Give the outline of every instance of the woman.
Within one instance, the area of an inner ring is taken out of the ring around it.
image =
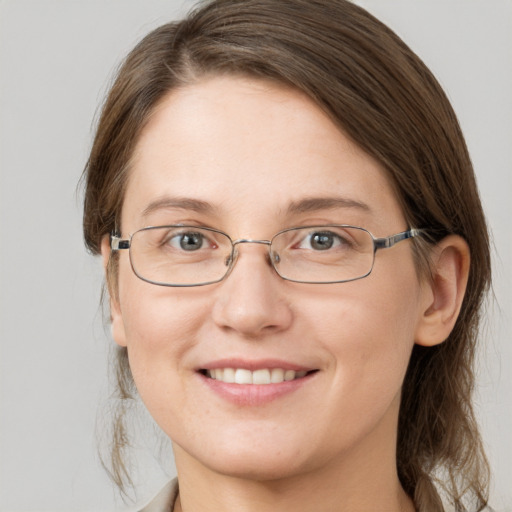
[[[129,398],[136,392],[173,445],[179,482],[164,490],[148,510],[341,510],[438,511],[447,503],[459,510],[481,510],[486,506],[488,468],[471,407],[472,369],[481,302],[491,277],[486,226],[468,153],[453,110],[431,73],[399,38],[364,10],[344,0],[235,0],[208,2],[182,22],[165,25],[148,35],[127,58],[105,103],[86,171],[84,230],[89,250],[103,256],[109,290],[113,339],[117,342],[120,397]],[[121,485],[126,478],[118,457],[112,472]],[[112,451],[118,455],[127,439],[119,435]],[[123,434],[123,416],[118,416],[117,432]]]

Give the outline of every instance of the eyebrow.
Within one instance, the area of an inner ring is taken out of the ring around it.
[[[348,198],[336,197],[312,197],[296,201],[291,202],[287,209],[287,214],[292,214],[305,213],[342,208],[356,208],[368,212],[372,210],[366,203]],[[215,209],[210,203],[200,200],[191,198],[169,197],[164,197],[151,202],[142,212],[142,216],[145,217],[156,211],[168,209],[179,209],[192,211],[205,214],[212,214]]]
[[[214,208],[211,204],[201,200],[188,198],[163,197],[165,198],[158,199],[150,203],[142,212],[142,216],[145,217],[154,212],[159,210],[172,209],[179,209],[195,211],[195,212],[208,214],[213,212]]]
[[[356,200],[340,197],[313,197],[309,198],[306,198],[296,202],[291,203],[288,208],[288,214],[306,213],[324,210],[329,210],[341,208],[354,208],[369,212],[372,210],[366,203]]]

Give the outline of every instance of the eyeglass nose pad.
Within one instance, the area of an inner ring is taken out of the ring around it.
[[[271,260],[272,260],[274,264],[278,264],[281,260],[281,259],[278,253],[273,251],[271,253]]]
[[[231,252],[226,258],[224,262],[226,267],[231,268],[232,268],[238,256],[238,252],[236,247],[234,247]]]

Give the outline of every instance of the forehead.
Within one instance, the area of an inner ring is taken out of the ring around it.
[[[170,205],[174,199],[180,199],[182,206],[204,203],[209,207],[203,211],[213,219],[224,221],[223,216],[235,217],[242,222],[248,220],[266,222],[268,218],[282,217],[282,222],[293,221],[284,217],[306,201],[311,212],[317,198],[330,198],[329,209],[345,206],[346,211],[356,212],[362,220],[371,215],[376,219],[385,217],[401,219],[401,213],[391,187],[380,165],[347,137],[313,101],[297,90],[270,82],[237,77],[215,77],[171,92],[159,104],[142,132],[134,153],[123,209],[123,225],[132,229],[142,227],[152,204]]]

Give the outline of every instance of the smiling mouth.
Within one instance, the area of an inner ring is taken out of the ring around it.
[[[290,370],[285,370],[280,368],[264,369],[260,369],[253,371],[241,368],[218,368],[214,369],[204,369],[199,372],[206,377],[226,383],[267,385],[270,384],[278,384],[283,382],[301,379],[317,371],[313,370],[309,371],[305,370],[300,371]]]

